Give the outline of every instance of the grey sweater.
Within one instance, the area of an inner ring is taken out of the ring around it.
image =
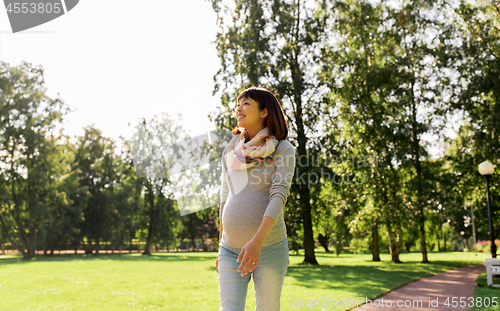
[[[268,246],[279,242],[286,238],[287,234],[283,216],[283,208],[289,195],[295,169],[295,147],[287,140],[280,140],[272,156],[274,161],[262,161],[247,169],[235,170],[227,166],[226,161],[227,146],[221,158],[222,166],[220,201],[220,216],[222,220],[223,229],[221,242],[229,247],[242,248],[247,242],[251,240],[260,227],[264,216],[270,216],[276,221],[262,245]],[[236,134],[231,141],[231,143],[237,140]]]

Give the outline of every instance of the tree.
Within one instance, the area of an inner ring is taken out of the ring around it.
[[[402,239],[401,221],[404,216],[401,203],[400,180],[396,167],[401,164],[401,151],[402,147],[401,136],[397,131],[398,124],[394,122],[399,114],[398,107],[387,104],[397,87],[397,81],[394,75],[397,70],[390,52],[394,44],[383,31],[379,29],[379,25],[384,23],[384,7],[380,4],[374,6],[364,1],[336,1],[330,10],[334,12],[335,17],[330,27],[331,31],[339,38],[334,44],[328,44],[322,49],[320,81],[330,90],[329,100],[331,107],[342,121],[342,149],[347,151],[343,154],[351,154],[353,162],[362,160],[371,164],[349,168],[365,177],[364,182],[368,187],[360,187],[360,196],[368,196],[372,198],[371,206],[374,219],[372,230],[373,234],[373,241],[377,241],[378,221],[383,219],[389,239],[392,261],[398,262]]]
[[[78,138],[77,148],[74,165],[80,172],[79,179],[80,185],[86,187],[86,205],[83,210],[84,220],[82,224],[82,230],[88,241],[88,248],[86,253],[91,253],[95,250],[95,255],[99,254],[101,239],[108,240],[112,234],[111,230],[113,222],[112,213],[112,197],[115,185],[117,181],[117,157],[115,153],[115,143],[110,139],[103,136],[101,131],[89,125],[85,130],[85,134]],[[94,245],[92,241],[96,241]]]
[[[48,208],[41,223],[39,240],[41,243],[45,255],[49,249],[52,256],[55,249],[66,249],[70,247],[76,251],[80,246],[82,237],[81,226],[83,218],[83,209],[87,203],[87,189],[79,183],[79,170],[75,169],[74,162],[76,151],[76,147],[70,140],[69,136],[66,135],[62,141],[56,145],[57,155],[55,155],[55,162],[59,169],[61,176],[53,184],[53,195],[52,204]]]
[[[439,50],[437,61],[453,70],[455,77],[446,80],[444,85],[449,96],[452,109],[462,122],[457,132],[458,137],[446,140],[448,149],[445,157],[456,176],[457,186],[455,190],[461,197],[460,207],[462,210],[465,202],[473,205],[478,239],[489,239],[488,219],[484,185],[484,179],[477,171],[478,165],[486,159],[495,164],[500,157],[500,142],[498,138],[500,131],[500,17],[499,4],[498,0],[470,3],[463,1],[454,9],[453,22],[446,27],[446,33],[451,38],[450,43]],[[449,219],[456,234],[463,229],[463,219],[459,219],[466,211],[455,212],[457,219]],[[500,189],[492,183],[490,190],[493,202],[500,202]],[[500,230],[499,222],[493,221],[497,237]],[[495,220],[499,219],[500,213],[499,209],[493,209]],[[498,168],[494,174],[493,179],[498,178]]]
[[[57,138],[51,132],[68,110],[61,98],[51,99],[46,94],[43,67],[34,67],[31,63],[23,62],[18,67],[11,67],[6,63],[0,61],[0,151],[0,225],[6,237],[21,253],[24,259],[29,259],[36,256],[37,239],[39,235],[39,231],[45,216],[52,204],[60,204],[63,197],[56,189],[55,185],[61,174],[61,167],[58,163],[61,150],[56,145]]]
[[[201,153],[206,150],[202,148],[197,148],[197,138],[190,138],[180,125],[176,125],[175,119],[164,113],[147,121],[143,119],[141,123],[137,124],[133,135],[129,142],[130,153],[138,176],[137,180],[139,184],[138,188],[143,198],[138,210],[140,231],[147,237],[143,255],[150,255],[152,245],[157,237],[156,242],[169,242],[173,236],[174,230],[179,219],[177,213],[181,212],[178,199],[175,205],[174,194],[177,192],[188,197],[194,193],[202,192],[193,180],[199,178],[193,170],[193,164],[202,157]],[[192,189],[192,193],[187,193]]]

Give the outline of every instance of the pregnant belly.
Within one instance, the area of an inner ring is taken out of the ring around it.
[[[238,237],[240,238],[245,237],[246,240],[250,240],[257,231],[262,222],[265,211],[269,202],[269,197],[259,198],[254,198],[246,200],[239,200],[237,196],[231,198],[225,203],[222,218],[224,232],[231,241],[231,237]]]

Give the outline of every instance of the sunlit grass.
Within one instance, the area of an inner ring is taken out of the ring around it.
[[[500,288],[487,287],[487,281],[486,272],[483,272],[478,276],[476,281],[478,285],[476,287],[474,293],[474,306],[469,309],[469,311],[493,311],[500,310]],[[499,284],[500,282],[498,280],[494,280],[494,284]]]
[[[154,253],[151,257],[138,254],[101,254],[97,257],[90,255],[55,255],[51,257],[40,256],[27,262],[18,256],[0,256],[0,310],[117,310],[140,309],[191,310],[219,310],[218,278],[215,269],[216,252],[183,252],[179,253]],[[382,262],[371,262],[371,254],[342,254],[338,257],[317,250],[317,259],[321,266],[303,265],[303,250],[297,257],[292,250],[290,257],[291,262],[285,281],[281,299],[281,310],[291,310],[304,309],[291,306],[291,301],[320,300],[326,297],[333,301],[359,297],[374,298],[396,287],[416,279],[467,264],[483,262],[487,255],[461,252],[429,253],[430,264],[422,264],[420,253],[401,253],[402,264],[391,264],[389,254],[381,254]],[[253,282],[249,282],[246,310],[255,310]],[[340,310],[344,309],[328,307],[322,310]],[[306,308],[317,310],[322,308]]]

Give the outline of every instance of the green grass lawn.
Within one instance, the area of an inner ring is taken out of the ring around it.
[[[495,311],[500,310],[500,288],[496,288],[488,287],[487,284],[486,271],[478,276],[476,281],[477,285],[474,292],[474,299],[475,303],[480,303],[469,309],[471,311]],[[494,284],[500,284],[500,281],[493,279]],[[495,307],[494,301],[495,301],[499,304]],[[494,296],[497,299],[493,300]],[[480,304],[482,306],[477,306]]]
[[[19,256],[0,256],[0,310],[117,310],[140,309],[187,310],[219,310],[218,280],[215,265],[216,252],[186,252],[180,253],[154,253],[151,257],[138,254],[101,254],[97,257],[90,255],[55,255],[51,257],[40,256],[29,261],[22,260]],[[429,253],[430,264],[421,264],[421,253],[401,253],[402,264],[391,264],[389,254],[381,254],[382,262],[371,262],[371,254],[342,254],[338,257],[322,252],[318,249],[316,255],[320,266],[302,265],[303,255],[290,255],[291,264],[288,269],[281,298],[281,310],[313,309],[318,310],[343,310],[335,307],[315,308],[303,308],[293,307],[294,302],[300,300],[323,300],[325,296],[332,301],[360,297],[374,298],[396,287],[416,279],[467,264],[484,262],[487,255],[461,252]],[[255,310],[253,281],[249,282],[246,310]]]

